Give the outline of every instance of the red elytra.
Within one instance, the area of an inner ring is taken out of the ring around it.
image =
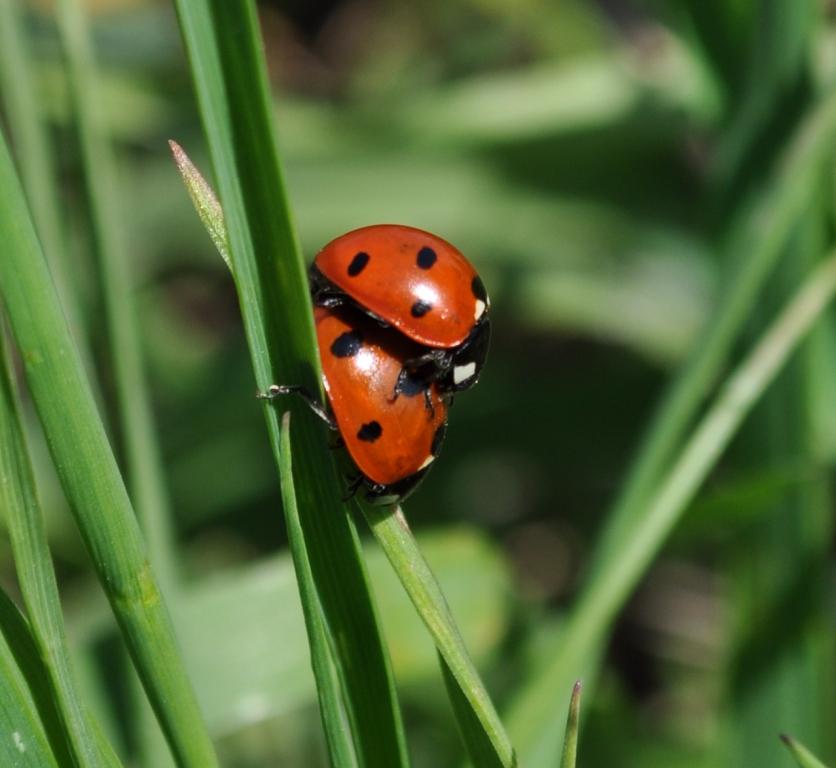
[[[320,251],[313,264],[311,275],[316,301],[328,301],[329,292],[342,292],[362,308],[420,344],[439,349],[452,349],[465,343],[478,324],[486,320],[488,298],[477,272],[463,254],[447,241],[429,232],[402,225],[373,225],[351,231],[333,240]]]
[[[397,333],[384,327],[352,307],[315,307],[315,320],[325,388],[332,413],[349,454],[361,473],[367,478],[370,497],[392,495],[402,497],[414,489],[440,450],[446,428],[447,406],[436,383],[412,378],[395,398],[394,390],[405,361],[421,351],[416,345]]]

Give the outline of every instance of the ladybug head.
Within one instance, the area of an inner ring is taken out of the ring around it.
[[[490,341],[491,328],[488,316],[484,315],[482,321],[476,325],[466,340],[454,353],[449,370],[446,374],[442,383],[443,389],[452,392],[464,391],[472,387],[477,383],[479,375],[487,357]]]

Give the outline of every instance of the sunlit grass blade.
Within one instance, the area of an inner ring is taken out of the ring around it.
[[[290,435],[290,413],[286,412],[282,420],[279,468],[283,503],[289,542],[293,558],[310,647],[311,662],[315,677],[320,706],[320,710],[332,765],[340,767],[357,765],[351,732],[342,703],[342,692],[336,671],[309,561],[303,532],[299,518],[293,481]]]
[[[451,696],[460,726],[475,765],[514,766],[516,760],[510,740],[466,648],[437,580],[419,549],[401,509],[397,507],[378,507],[360,504],[372,530],[433,639],[443,662],[445,674],[452,677],[467,705],[456,695]],[[474,732],[474,720],[478,723],[482,733]],[[484,743],[485,739],[490,746],[489,759]]]
[[[534,768],[553,764],[560,749],[547,721],[562,710],[553,692],[568,686],[603,639],[616,614],[630,594],[746,415],[830,300],[836,287],[836,256],[831,256],[805,282],[748,355],[729,377],[648,503],[645,513],[622,537],[617,554],[592,575],[557,646],[554,659],[541,676],[523,691],[510,711],[509,724],[525,765]]]
[[[815,193],[825,160],[831,153],[836,127],[836,95],[830,95],[801,125],[781,158],[774,176],[746,205],[742,205],[722,248],[730,273],[721,280],[725,289],[707,327],[695,344],[693,354],[670,386],[649,425],[621,491],[607,518],[607,523],[590,562],[591,572],[617,557],[621,540],[643,509],[705,398],[715,384],[730,351],[753,307],[759,292],[784,248],[795,224]]]
[[[207,768],[217,763],[175,643],[173,629],[156,580],[148,562],[138,524],[108,441],[77,351],[73,343],[4,141],[0,141],[0,237],[4,244],[4,257],[0,261],[0,288],[24,366],[28,387],[42,424],[58,475],[100,580],[147,691],[180,765]]]
[[[273,382],[301,384],[316,392],[322,392],[306,271],[291,221],[274,134],[273,116],[254,4],[178,0],[178,16],[190,63],[224,213],[234,274],[258,388],[263,391]],[[342,492],[333,459],[328,456],[322,428],[305,408],[289,401],[296,427],[291,437],[299,515],[309,561],[355,741],[358,760],[362,765],[396,766],[408,763],[402,724],[388,657],[384,648],[354,526],[340,500]],[[264,406],[271,445],[277,462],[281,458],[279,418],[273,405]]]
[[[44,519],[36,494],[33,472],[23,434],[10,362],[5,349],[4,334],[0,333],[0,506],[4,511],[13,550],[18,580],[29,616],[31,632],[50,680],[65,733],[76,764],[83,766],[114,766],[120,764],[111,751],[101,752],[98,739],[93,735],[85,708],[78,696],[78,689],[70,664],[56,579],[52,567]]]
[[[57,711],[54,706],[53,693],[40,659],[38,650],[25,619],[4,591],[0,590],[0,733],[4,734],[0,742],[0,764],[6,766],[19,766],[23,768],[55,768],[74,765],[73,757],[69,750]]]
[[[802,744],[788,735],[782,734],[780,738],[790,752],[800,768],[828,768],[825,764],[819,760]]]
[[[561,764],[561,768],[575,768],[576,764],[579,725],[580,701],[582,687],[580,681],[577,681],[573,687],[570,702],[564,738]]]

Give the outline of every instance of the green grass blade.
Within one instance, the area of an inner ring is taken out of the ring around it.
[[[763,768],[785,768],[788,757],[762,736],[779,722],[818,753],[826,751],[833,721],[831,705],[833,636],[827,625],[828,576],[830,569],[833,518],[825,458],[817,454],[811,437],[823,414],[833,411],[832,401],[816,409],[812,396],[817,388],[833,397],[830,382],[820,380],[822,346],[814,344],[826,324],[822,323],[804,344],[759,406],[757,416],[743,429],[736,458],[754,466],[774,467],[796,462],[807,469],[807,480],[796,488],[764,499],[754,507],[761,515],[745,533],[746,543],[725,566],[736,622],[727,659],[727,711],[724,717],[729,735],[724,762],[753,764]],[[828,208],[823,197],[802,217],[792,242],[758,308],[757,317],[771,314],[825,254],[829,240]]]
[[[0,765],[24,768],[48,768],[73,765],[73,758],[67,748],[59,717],[53,706],[52,692],[40,660],[38,651],[25,620],[4,591],[0,590],[0,735]]]
[[[0,0],[0,93],[3,97],[8,127],[16,151],[21,178],[44,251],[76,341],[88,366],[88,371],[93,371],[75,288],[67,274],[64,229],[62,225],[59,196],[53,154],[50,147],[47,127],[33,95],[38,91],[25,27],[21,20],[23,4],[16,0]]]
[[[292,226],[276,147],[271,104],[253,4],[178,0],[177,6],[224,212],[238,294],[258,386],[262,391],[273,382],[298,383],[321,392],[319,367],[305,267]],[[390,767],[407,764],[404,735],[389,662],[382,640],[354,526],[340,500],[342,492],[334,461],[328,456],[322,428],[304,408],[289,402],[297,428],[293,434],[294,477],[304,541],[343,691],[360,764]],[[271,443],[277,461],[281,458],[279,425],[275,409],[267,405],[265,412]]]
[[[69,87],[80,146],[87,200],[106,321],[106,331],[114,372],[121,451],[129,490],[148,545],[148,554],[164,591],[173,599],[177,585],[177,563],[168,497],[142,356],[127,235],[127,220],[121,208],[116,161],[101,101],[101,89],[85,15],[79,0],[60,0],[58,17],[59,29],[67,60]],[[169,762],[166,748],[154,723],[154,718],[134,677],[130,682],[136,715],[132,718],[143,763],[153,768],[161,768]]]
[[[98,97],[99,89],[86,21],[78,0],[60,0],[58,20],[67,60],[69,80],[84,169],[84,176],[106,312],[107,330],[119,403],[120,432],[124,446],[126,472],[132,498],[141,521],[153,563],[164,586],[175,583],[175,564],[167,500],[143,366],[126,235],[126,219],[120,208],[115,156],[106,128],[105,116]]]
[[[800,768],[828,768],[825,764],[819,760],[802,744],[786,734],[782,734],[780,738],[790,752]]]
[[[92,560],[141,677],[180,765],[207,768],[217,762],[175,644],[171,622],[145,552],[137,521],[110,447],[77,351],[74,346],[4,141],[0,141],[0,238],[4,243],[4,257],[0,261],[0,287],[23,362],[26,377],[60,480]]]
[[[70,664],[56,579],[52,567],[44,519],[37,497],[31,464],[23,433],[10,362],[4,349],[0,349],[0,358],[3,368],[0,372],[0,506],[4,509],[12,545],[18,579],[30,620],[31,631],[50,680],[66,736],[77,766],[113,766],[120,765],[111,749],[101,753],[99,741],[91,729],[87,714],[77,694],[77,685]],[[2,333],[0,335],[0,348],[5,346]]]
[[[514,766],[516,760],[510,740],[466,648],[439,584],[419,549],[401,509],[397,507],[377,507],[362,504],[368,523],[433,639],[443,662],[444,673],[453,678],[467,706],[455,694],[452,699],[462,733],[475,765]],[[490,746],[490,762],[485,762],[485,736]],[[474,719],[480,726],[474,734]]]
[[[553,695],[584,667],[589,655],[604,638],[606,630],[676,523],[681,514],[753,405],[773,379],[783,363],[818,317],[836,290],[836,257],[831,257],[811,275],[747,357],[728,379],[649,502],[645,514],[623,537],[616,556],[593,574],[582,595],[558,647],[554,660],[539,678],[523,692],[510,713],[509,722],[520,749],[524,751],[524,764],[535,768],[552,764],[559,749],[546,720],[554,717],[558,706]]]
[[[501,767],[502,763],[484,728],[477,717],[471,704],[465,696],[459,683],[453,675],[447,663],[439,652],[438,658],[448,696],[453,708],[459,730],[466,748],[469,759],[471,765],[486,768]]]
[[[576,764],[579,723],[580,699],[582,686],[580,681],[577,681],[573,687],[569,708],[563,746],[561,764],[561,768],[575,768]]]
[[[749,315],[760,290],[783,249],[799,216],[810,202],[825,160],[830,152],[836,127],[836,96],[831,95],[801,125],[778,166],[775,177],[749,205],[743,206],[723,248],[732,272],[723,282],[727,289],[688,362],[671,385],[650,424],[624,486],[608,516],[606,527],[591,559],[590,570],[594,571],[617,556],[621,540],[643,509],[700,406],[716,381],[731,349]]]
[[[281,452],[279,466],[283,503],[289,542],[292,553],[310,647],[312,668],[315,676],[321,715],[332,765],[339,767],[358,765],[351,734],[345,715],[340,684],[334,665],[333,659],[304,539],[304,534],[299,517],[293,480],[290,435],[290,412],[283,416],[280,448]]]

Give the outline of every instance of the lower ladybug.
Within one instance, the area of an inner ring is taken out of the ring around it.
[[[446,240],[420,229],[401,225],[382,224],[364,227],[344,234],[327,244],[316,257],[309,273],[314,304],[331,307],[350,303],[426,348],[405,363],[407,368],[437,380],[444,391],[455,392],[470,388],[476,383],[487,354],[490,339],[489,300],[484,284],[472,265],[462,253]],[[400,380],[396,388],[396,395],[407,382]]]
[[[403,374],[405,362],[423,353],[420,346],[348,305],[334,308],[315,307],[315,322],[328,407],[324,406],[304,388],[296,385],[273,385],[260,397],[270,399],[289,393],[298,393],[332,429],[338,430],[347,451],[360,473],[351,484],[350,495],[362,484],[372,503],[387,504],[404,498],[415,489],[439,453],[446,429],[448,405],[438,383],[415,373]],[[400,384],[398,396],[393,395],[396,384]]]

